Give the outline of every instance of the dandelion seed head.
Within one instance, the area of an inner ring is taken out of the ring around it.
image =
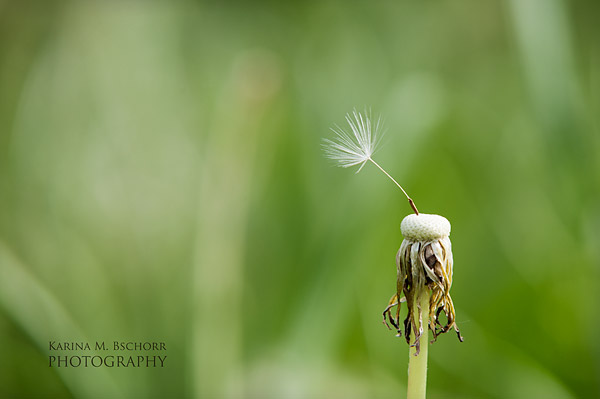
[[[351,130],[351,134],[338,126],[331,129],[337,136],[332,140],[328,139],[324,139],[323,147],[327,157],[338,163],[338,166],[345,167],[350,167],[356,165],[361,165],[357,172],[358,173],[368,160],[369,161],[376,150],[382,135],[381,127],[382,126],[380,117],[373,126],[369,113],[362,114],[354,110],[351,114],[347,114],[346,118]]]
[[[438,215],[420,213],[419,215],[413,214],[406,216],[401,223],[401,231],[403,236],[408,239],[414,241],[430,241],[443,238],[449,236],[451,229],[450,222],[445,217]]]
[[[397,329],[398,335],[402,335],[402,327],[404,327],[404,335],[408,344],[416,347],[416,355],[420,350],[420,339],[425,328],[429,328],[432,332],[435,341],[439,335],[447,332],[452,328],[456,331],[459,341],[463,340],[456,322],[455,310],[450,294],[450,289],[452,285],[453,265],[452,247],[449,236],[451,227],[447,219],[439,215],[423,214],[405,216],[401,224],[401,230],[404,237],[396,258],[397,268],[397,291],[383,313],[384,323],[389,327],[388,321]],[[408,314],[402,326],[400,319],[400,307],[402,303],[406,303]],[[422,298],[428,298],[429,308],[420,305]],[[424,325],[423,313],[429,314]],[[445,316],[445,320],[439,317],[442,312]],[[396,307],[395,313],[391,312],[392,307]],[[411,334],[415,335],[411,344]]]

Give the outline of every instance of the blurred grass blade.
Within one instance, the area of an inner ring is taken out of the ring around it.
[[[49,341],[66,342],[89,342],[81,329],[54,295],[24,267],[4,244],[0,241],[0,304],[17,325],[25,331],[42,353],[48,353]],[[95,398],[122,397],[118,388],[106,370],[100,368],[91,373],[85,368],[56,368],[57,372],[73,395],[79,398]]]

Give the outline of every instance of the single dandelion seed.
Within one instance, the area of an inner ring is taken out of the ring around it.
[[[451,225],[447,219],[439,215],[419,214],[414,202],[396,180],[372,159],[381,137],[381,122],[379,118],[373,128],[369,114],[362,115],[355,110],[352,115],[348,114],[346,119],[351,129],[351,134],[337,126],[331,130],[337,135],[334,140],[325,139],[323,145],[327,156],[338,163],[342,168],[360,165],[356,173],[360,172],[367,162],[371,162],[398,186],[407,198],[415,214],[407,215],[401,223],[401,231],[404,238],[396,257],[397,271],[397,279],[396,292],[383,312],[383,323],[391,329],[390,324],[397,330],[397,336],[402,336],[403,328],[406,341],[410,345],[408,390],[407,399],[425,398],[427,369],[427,353],[428,333],[431,329],[434,343],[439,335],[454,328],[461,343],[463,340],[455,320],[455,312],[450,293],[453,271],[453,260],[450,238]],[[401,304],[405,302],[409,311],[401,326],[400,319]],[[439,317],[443,312],[445,321]]]
[[[356,173],[359,173],[367,162],[371,162],[400,188],[408,200],[415,214],[419,214],[418,210],[414,202],[409,196],[402,186],[376,162],[373,160],[372,156],[375,152],[383,134],[382,127],[381,118],[378,118],[377,122],[373,128],[370,117],[366,111],[364,115],[354,110],[351,115],[347,113],[346,118],[352,132],[352,136],[343,129],[336,125],[336,127],[331,129],[336,135],[335,140],[324,139],[323,147],[327,157],[337,162],[339,166],[346,168],[351,166],[360,165]]]

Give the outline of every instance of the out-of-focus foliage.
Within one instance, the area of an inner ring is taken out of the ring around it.
[[[451,221],[455,264],[452,294],[464,343],[444,335],[430,348],[429,398],[567,398],[600,396],[600,282],[600,50],[597,2],[549,0],[512,1],[368,2],[181,2],[0,2],[0,396],[266,398],[380,398],[404,396],[408,347],[381,324],[381,312],[395,289],[395,254],[401,241],[399,222],[411,211],[401,192],[370,164],[358,175],[331,166],[322,156],[320,140],[355,107],[384,116],[388,134],[375,159],[403,184],[422,212],[442,214]],[[50,341],[165,341],[168,347],[165,369],[48,368]]]

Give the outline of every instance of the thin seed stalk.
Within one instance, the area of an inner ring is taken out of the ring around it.
[[[426,399],[427,367],[428,345],[428,335],[430,290],[425,288],[419,298],[415,298],[415,309],[420,308],[421,312],[415,312],[414,317],[416,318],[422,315],[421,325],[423,329],[422,335],[419,340],[420,348],[420,353],[415,356],[416,352],[416,346],[411,346],[409,350],[409,358],[407,399]],[[420,299],[421,304],[416,303]],[[419,319],[414,321],[418,323]]]
[[[414,202],[407,193],[401,185],[389,174],[377,163],[371,158],[369,156],[368,160],[370,161],[381,171],[390,179],[397,185],[404,194],[408,200],[411,207],[417,216],[419,214],[418,210]]]

